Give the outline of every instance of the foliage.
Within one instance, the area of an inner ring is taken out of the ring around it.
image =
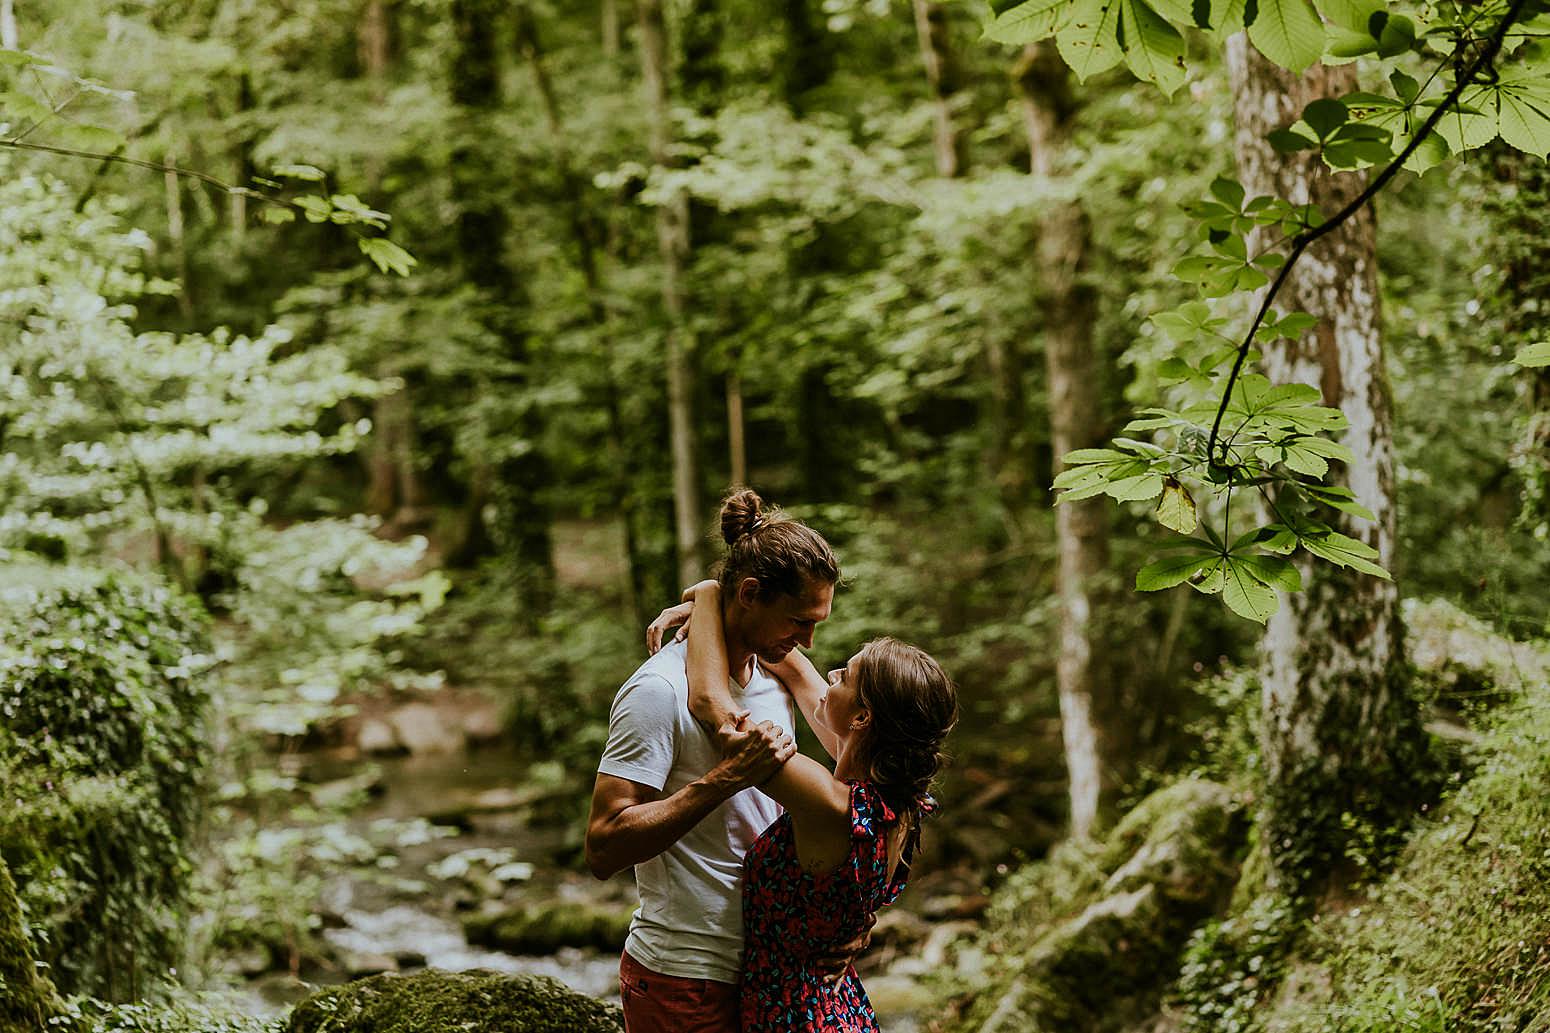
[[[245,1014],[230,1002],[213,995],[195,995],[169,986],[170,999],[153,1003],[139,1002],[114,1004],[87,997],[77,997],[67,1000],[62,1021],[72,1023],[69,1028],[80,1033],[280,1033],[281,1019],[265,1020]]]
[[[196,606],[158,583],[117,575],[88,586],[47,589],[8,617],[0,659],[1,707],[6,719],[0,730],[0,785],[11,805],[0,818],[0,843],[18,884],[37,956],[48,963],[62,988],[117,999],[136,994],[145,976],[180,963],[184,929],[180,912],[191,873],[190,849],[203,788],[206,687],[201,680],[210,663],[202,613]]]
[[[1299,591],[1302,576],[1285,556],[1299,549],[1335,565],[1386,578],[1375,549],[1320,520],[1310,509],[1325,505],[1370,520],[1373,516],[1348,489],[1323,483],[1331,459],[1350,460],[1349,450],[1321,435],[1346,428],[1342,415],[1319,405],[1318,389],[1296,384],[1277,386],[1240,370],[1254,345],[1300,336],[1317,322],[1304,312],[1278,316],[1269,306],[1303,249],[1362,207],[1402,165],[1416,171],[1500,137],[1509,145],[1541,156],[1550,151],[1546,54],[1539,44],[1508,32],[1532,26],[1542,7],[1512,0],[1481,9],[1429,4],[1404,13],[1385,4],[1325,3],[1320,10],[1307,0],[1275,0],[1250,6],[1110,4],[1072,0],[993,3],[988,35],[1004,43],[1027,43],[1054,36],[1065,60],[1082,79],[1125,61],[1134,74],[1172,93],[1187,77],[1182,29],[1208,29],[1218,44],[1242,28],[1267,59],[1296,72],[1322,59],[1337,64],[1371,52],[1384,60],[1419,55],[1436,66],[1423,82],[1395,66],[1387,84],[1393,95],[1364,92],[1312,101],[1295,123],[1272,132],[1270,142],[1281,152],[1314,149],[1332,170],[1385,167],[1358,199],[1337,214],[1267,196],[1248,199],[1241,184],[1223,177],[1212,184],[1212,198],[1190,206],[1204,250],[1181,259],[1174,274],[1197,285],[1202,299],[1152,317],[1181,343],[1167,376],[1201,387],[1207,399],[1188,407],[1147,409],[1125,431],[1167,431],[1163,445],[1119,437],[1114,448],[1071,452],[1057,484],[1066,502],[1105,493],[1120,501],[1158,499],[1157,520],[1185,537],[1175,544],[1182,554],[1155,561],[1137,573],[1137,589],[1154,590],[1187,582],[1261,624],[1278,608],[1277,590]],[[1275,518],[1233,539],[1230,533],[1233,489],[1258,488]],[[1208,302],[1268,286],[1245,333],[1223,334],[1235,313]],[[1219,498],[1223,532],[1204,524],[1205,538],[1190,537],[1200,521],[1191,483]]]
[[[285,1028],[290,1033],[321,1033],[325,1031],[397,1033],[413,1033],[453,1021],[466,1025],[525,1030],[534,1033],[614,1033],[622,1028],[622,1019],[617,1007],[580,995],[550,977],[431,972],[407,977],[377,976],[342,987],[325,989],[297,1005]]]
[[[1280,984],[1302,911],[1289,901],[1271,895],[1255,898],[1244,910],[1221,920],[1209,921],[1194,932],[1186,948],[1175,991],[1183,1009],[1183,1029],[1189,1033],[1246,1033],[1255,1027],[1256,1007]]]
[[[1354,900],[1348,900],[1307,927],[1310,940],[1287,969],[1290,991],[1259,1011],[1259,1028],[1295,1033],[1412,1028],[1474,1033],[1522,1025],[1544,1014],[1550,952],[1545,948],[1550,901],[1546,900],[1547,783],[1546,744],[1550,729],[1547,686],[1541,678],[1527,684],[1517,702],[1489,717],[1487,734],[1469,751],[1472,777],[1451,789],[1448,799],[1424,818],[1393,870]],[[1314,969],[1327,973],[1327,979],[1305,978]]]

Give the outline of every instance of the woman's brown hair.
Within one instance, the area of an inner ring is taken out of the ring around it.
[[[896,810],[909,811],[917,827],[919,814],[936,778],[947,759],[941,747],[960,716],[956,687],[941,666],[927,652],[888,636],[868,641],[857,657],[856,700],[870,712],[865,752],[869,779],[877,785],[885,800]]]

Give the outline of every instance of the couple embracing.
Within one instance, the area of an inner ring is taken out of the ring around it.
[[[723,502],[720,527],[728,548],[718,581],[701,582],[646,631],[651,656],[620,689],[611,708],[608,739],[598,771],[586,836],[588,864],[600,879],[634,865],[640,900],[621,961],[620,980],[627,1033],[875,1032],[878,1023],[851,962],[865,946],[877,911],[895,900],[905,884],[923,817],[936,809],[928,790],[941,762],[940,746],[959,714],[954,685],[929,654],[891,638],[876,639],[824,679],[797,647],[811,648],[815,627],[829,615],[840,567],[818,532],[763,506],[758,494],[744,489]],[[834,761],[832,769],[795,751],[793,705]]]

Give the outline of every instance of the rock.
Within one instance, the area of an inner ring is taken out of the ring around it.
[[[393,712],[388,719],[399,741],[413,754],[439,754],[460,752],[465,748],[461,729],[449,726],[442,711],[429,703],[409,703]]]
[[[409,969],[424,968],[428,963],[428,957],[422,952],[411,950],[394,951],[393,957],[400,969]]]
[[[1096,847],[1069,845],[1011,878],[992,902],[988,945],[999,954],[989,972],[988,986],[975,996],[957,1027],[982,1033],[1095,1033],[1152,1012],[1162,989],[1174,978],[1185,941],[1201,920],[1225,906],[1235,883],[1247,825],[1237,800],[1225,787],[1199,779],[1185,779],[1147,797]]]
[[[375,952],[346,952],[341,959],[341,967],[351,981],[397,971],[398,963],[394,957],[387,954]]]
[[[400,742],[393,726],[386,721],[378,718],[367,718],[361,722],[356,741],[359,749],[364,753],[370,755],[381,755],[400,754],[406,752],[406,748]]]
[[[310,789],[309,794],[312,804],[322,810],[352,806],[368,798],[380,796],[386,790],[379,771],[365,771],[355,775],[323,783]]]
[[[606,951],[621,950],[628,933],[632,911],[563,900],[557,903],[484,912],[464,916],[462,921],[466,938],[470,944],[522,955],[548,955],[563,947],[592,947]]]
[[[481,1030],[502,1033],[623,1033],[622,1015],[617,1007],[577,993],[552,978],[533,976],[506,976],[477,970],[465,973],[427,972],[407,976],[383,975],[320,991],[295,1006],[284,1028],[287,1033],[439,1033],[456,1030]]]

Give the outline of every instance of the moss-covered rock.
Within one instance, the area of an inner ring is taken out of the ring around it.
[[[993,901],[986,947],[992,954],[989,985],[974,993],[956,1027],[978,1033],[1082,1033],[1112,1030],[1150,1009],[1177,970],[1180,949],[1197,923],[1224,905],[1230,896],[1243,850],[1246,826],[1240,803],[1226,787],[1200,779],[1187,779],[1154,793],[1129,813],[1103,842],[1088,846],[1069,845],[1013,877]]]
[[[618,1008],[578,993],[547,977],[502,975],[479,971],[464,973],[427,972],[410,976],[384,975],[321,991],[299,1003],[289,1017],[285,1033],[444,1033],[451,1030],[474,1030],[492,1033],[623,1033],[622,1016]]]
[[[562,947],[590,947],[606,951],[619,951],[625,943],[631,918],[630,910],[568,901],[541,905],[525,906],[468,915],[463,918],[464,933],[469,943],[514,954],[541,955],[550,954]]]
[[[34,956],[46,963],[60,990],[115,1000],[134,999],[148,982],[180,962],[186,921],[183,909],[193,865],[188,851],[204,792],[206,686],[199,675],[207,653],[206,619],[196,603],[152,579],[117,574],[65,580],[18,602],[8,596],[0,610],[0,795],[0,852],[14,877]]]

